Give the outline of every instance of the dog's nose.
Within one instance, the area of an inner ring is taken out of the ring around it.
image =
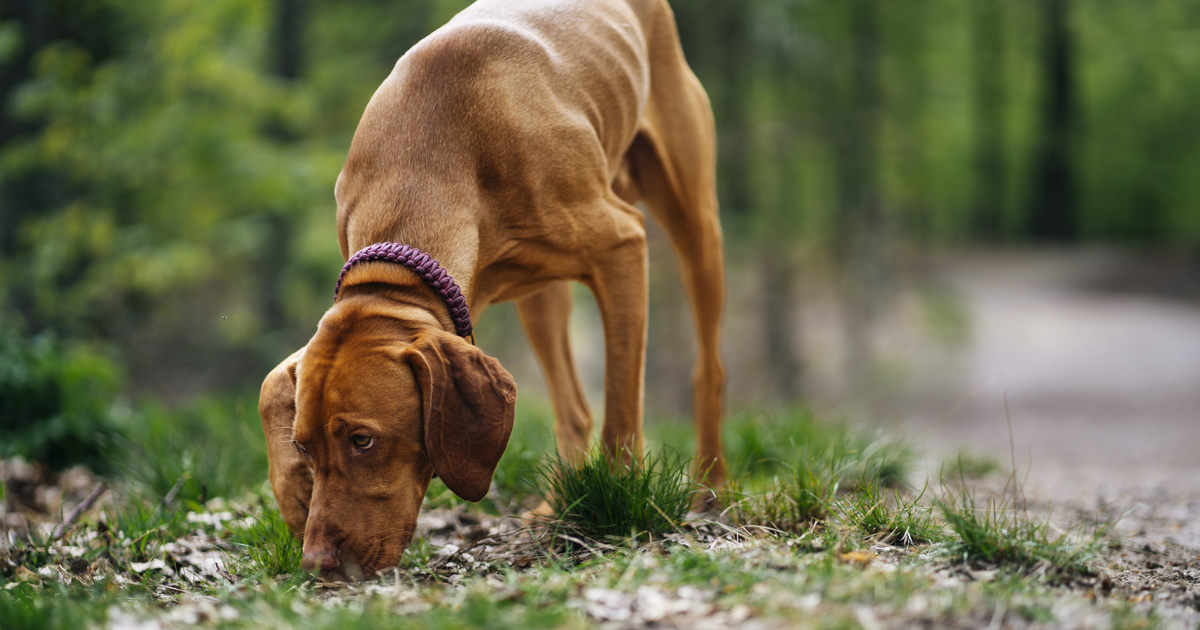
[[[339,564],[336,552],[324,551],[313,551],[303,553],[301,566],[306,571],[314,573],[325,571],[330,571],[336,568]]]
[[[312,573],[332,571],[340,565],[340,544],[329,541],[321,541],[304,545],[304,550],[301,565],[304,570]]]

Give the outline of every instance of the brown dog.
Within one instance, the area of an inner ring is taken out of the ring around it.
[[[603,444],[611,453],[638,453],[642,447],[642,405],[647,313],[647,256],[643,214],[632,205],[642,199],[675,245],[699,335],[699,361],[694,377],[699,463],[706,484],[716,487],[725,477],[719,434],[723,369],[717,353],[724,287],[722,243],[717,213],[713,119],[706,95],[684,60],[672,13],[665,0],[481,0],[407,52],[367,105],[336,188],[338,237],[344,258],[376,242],[404,243],[429,254],[456,280],[475,318],[490,304],[513,299],[545,374],[555,409],[558,452],[570,460],[586,450],[593,423],[573,362],[568,340],[569,281],[580,281],[593,291],[602,315],[606,350]],[[453,492],[472,502],[484,497],[511,430],[516,386],[497,362],[457,335],[447,303],[411,268],[388,262],[369,262],[348,268],[336,304],[324,315],[312,340],[266,376],[259,406],[268,443],[271,484],[288,527],[304,541],[304,567],[354,579],[396,565],[412,536],[425,492],[435,471]]]

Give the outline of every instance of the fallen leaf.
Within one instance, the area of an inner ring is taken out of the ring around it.
[[[859,550],[854,550],[840,555],[839,559],[844,562],[851,564],[868,565],[873,561],[874,555],[870,553]]]
[[[40,580],[40,577],[35,573],[23,565],[22,566],[18,566],[14,573],[15,580],[21,581]]]

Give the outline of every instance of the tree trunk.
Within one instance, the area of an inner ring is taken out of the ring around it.
[[[5,64],[0,64],[0,103],[5,105],[0,107],[0,147],[8,146],[11,142],[32,131],[30,124],[13,118],[8,104],[14,89],[32,78],[32,58],[48,44],[48,18],[46,4],[41,0],[5,0],[2,8],[4,17],[20,23],[25,40],[19,52]],[[17,252],[19,227],[25,215],[33,208],[28,195],[19,190],[19,183],[12,180],[10,176],[0,175],[0,257],[7,258],[15,256]]]
[[[290,248],[293,238],[291,213],[286,209],[280,209],[266,215],[269,236],[261,249],[263,260],[257,267],[260,271],[258,279],[260,300],[259,308],[264,328],[269,331],[279,330],[285,327],[286,321],[284,288],[286,262],[290,254]],[[304,34],[307,12],[307,0],[276,0],[273,39],[273,51],[272,70],[274,74],[288,81],[298,80],[302,75],[304,56]],[[270,136],[282,143],[292,142],[296,136],[279,121],[270,121],[266,127]]]
[[[795,301],[794,297],[795,261],[788,255],[787,246],[780,243],[778,239],[769,239],[762,247],[762,258],[759,263],[762,301],[761,305],[763,354],[767,373],[765,385],[774,400],[784,403],[800,400],[803,396],[803,365],[796,348],[798,337],[794,324]]]
[[[722,211],[746,221],[752,212],[750,206],[750,158],[748,147],[750,134],[748,122],[750,59],[748,47],[746,8],[737,3],[722,3],[722,13],[724,54],[720,56],[721,89],[716,109],[720,118],[718,122],[719,142],[719,188]]]
[[[853,3],[850,98],[848,116],[841,123],[837,151],[839,207],[835,221],[834,256],[840,268],[842,309],[846,348],[846,376],[848,385],[856,387],[872,362],[873,352],[872,328],[876,317],[876,300],[882,289],[881,251],[884,246],[884,223],[878,186],[879,116],[882,99],[880,76],[880,37],[877,0],[857,0]]]
[[[1002,233],[1005,182],[1004,157],[1003,93],[1001,7],[999,0],[974,0],[974,113],[975,147],[974,164],[976,173],[973,206],[973,231],[978,238],[988,241],[998,240]]]
[[[282,78],[294,80],[301,77],[303,60],[303,35],[307,6],[307,0],[276,0],[276,11],[273,37],[274,41],[274,73]]]
[[[1043,24],[1041,59],[1042,71],[1041,136],[1036,151],[1030,203],[1029,232],[1036,240],[1073,241],[1078,235],[1075,181],[1073,158],[1074,134],[1074,87],[1073,48],[1068,21],[1069,15],[1068,0],[1040,0]]]

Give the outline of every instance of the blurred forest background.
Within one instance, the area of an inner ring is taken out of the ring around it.
[[[727,326],[732,403],[799,400],[818,391],[824,355],[837,353],[835,388],[848,393],[881,379],[877,322],[913,291],[934,332],[916,345],[953,344],[967,323],[955,297],[922,274],[931,252],[986,248],[1110,246],[1196,258],[1200,246],[1200,3],[1181,0],[674,0],[686,56],[710,94],[719,128],[720,190],[732,289]],[[4,421],[57,412],[85,424],[122,391],[175,403],[213,392],[255,392],[265,372],[307,340],[327,306],[341,261],[335,238],[333,186],[364,105],[402,52],[466,5],[461,0],[1,0],[0,13],[0,362]],[[666,241],[655,235],[648,404],[660,414],[686,413],[691,328]],[[526,393],[541,386],[510,307],[497,307],[483,318],[479,342],[514,370]],[[68,411],[18,409],[42,381],[90,392]],[[580,308],[581,362],[599,361],[596,318]],[[826,337],[839,339],[836,352],[821,344]],[[814,320],[834,324],[813,334]]]

